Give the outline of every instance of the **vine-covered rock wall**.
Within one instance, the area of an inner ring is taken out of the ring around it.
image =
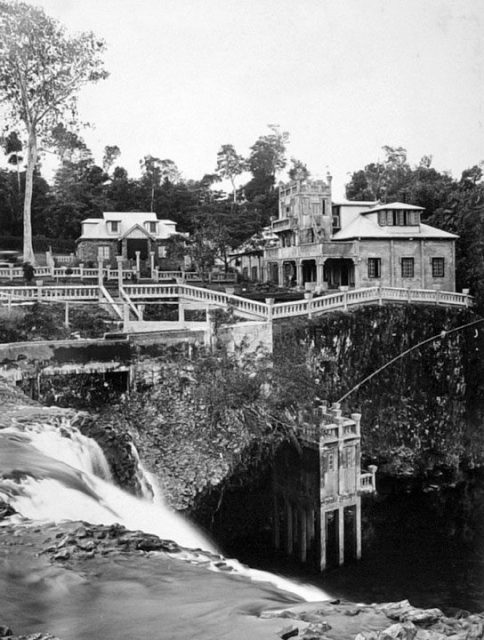
[[[275,366],[297,369],[305,364],[310,371],[311,394],[334,403],[365,378],[403,352],[431,337],[441,335],[438,339],[420,347],[386,368],[369,381],[353,391],[343,403],[343,413],[362,412],[362,452],[365,461],[378,463],[382,470],[394,475],[417,474],[444,468],[456,468],[460,463],[468,466],[482,465],[484,461],[484,440],[482,434],[484,424],[484,323],[447,334],[451,330],[480,318],[469,310],[423,305],[374,305],[347,312],[332,313],[310,320],[293,321],[280,324],[275,332]]]

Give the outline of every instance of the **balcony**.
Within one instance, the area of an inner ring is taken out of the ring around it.
[[[272,224],[272,229],[274,233],[277,233],[294,229],[297,225],[297,220],[293,217],[282,218],[275,220]]]
[[[266,260],[288,260],[326,258],[347,258],[356,257],[355,243],[351,242],[340,242],[336,243],[328,242],[320,242],[318,243],[310,243],[297,245],[288,247],[274,247],[265,249],[264,256]]]

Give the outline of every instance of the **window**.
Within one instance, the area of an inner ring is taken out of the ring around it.
[[[305,197],[303,198],[302,199],[302,213],[304,214],[308,214],[309,212],[309,207],[310,201],[309,203],[309,198]]]
[[[401,274],[402,278],[414,278],[414,258],[407,257],[401,259]]]
[[[118,233],[119,231],[119,221],[110,221],[110,231],[113,233]]]
[[[109,259],[110,257],[110,247],[108,246],[100,245],[102,246],[98,246],[98,259],[101,260]]]
[[[166,248],[166,246],[162,246],[158,245],[158,257],[161,258],[166,258],[167,253]]]
[[[368,278],[381,278],[381,258],[368,258]]]
[[[257,279],[257,266],[252,266],[251,271],[251,279],[254,281],[258,280]]]
[[[156,233],[157,229],[157,223],[155,222],[151,222],[151,220],[148,224],[148,229],[150,233]]]
[[[321,214],[321,203],[319,202],[312,202],[311,205],[311,211],[313,215],[317,215]]]
[[[445,273],[445,262],[444,258],[440,257],[434,257],[436,258],[432,258],[432,277],[436,278],[443,277],[444,277]]]
[[[242,276],[245,280],[248,279],[248,267],[244,266],[242,270]]]
[[[415,226],[419,224],[419,211],[395,210],[383,210],[378,212],[378,222],[380,226]]]

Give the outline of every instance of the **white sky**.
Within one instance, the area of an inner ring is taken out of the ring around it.
[[[106,68],[111,72],[108,80],[81,90],[80,116],[95,126],[82,134],[100,162],[104,145],[118,144],[122,152],[119,162],[133,176],[139,175],[138,162],[147,153],[175,161],[185,178],[198,179],[215,169],[217,152],[222,144],[233,143],[239,153],[247,154],[251,144],[274,122],[291,133],[288,154],[305,161],[313,175],[334,174],[334,195],[341,196],[349,173],[382,156],[381,148],[384,144],[407,147],[410,163],[416,163],[423,154],[433,154],[435,168],[450,171],[457,178],[462,170],[484,160],[484,2],[480,0],[31,0],[74,31],[92,30],[107,41]]]

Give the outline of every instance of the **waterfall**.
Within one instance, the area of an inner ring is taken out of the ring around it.
[[[138,462],[138,477],[143,490],[143,497],[137,498],[115,486],[112,482],[108,464],[100,447],[91,439],[81,434],[65,417],[52,423],[17,424],[0,430],[0,499],[8,503],[24,518],[42,522],[76,521],[81,520],[95,524],[120,524],[131,530],[141,530],[175,542],[186,549],[183,556],[190,561],[200,556],[200,552],[190,551],[195,549],[207,552],[202,561],[216,572],[222,559],[214,543],[185,518],[168,508],[155,479],[142,468],[137,451],[133,452]],[[315,587],[300,585],[272,574],[247,568],[235,560],[224,560],[223,565],[252,580],[272,583],[279,588],[311,601],[327,599],[327,595]]]

